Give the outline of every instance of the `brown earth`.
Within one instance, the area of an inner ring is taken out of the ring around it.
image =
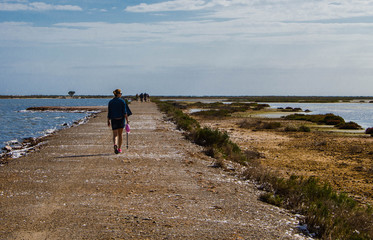
[[[115,155],[113,151],[111,131],[106,124],[106,113],[101,113],[87,123],[80,126],[62,130],[46,139],[40,150],[10,161],[0,167],[0,239],[304,239],[295,229],[298,219],[284,210],[258,201],[259,191],[249,182],[238,179],[232,172],[210,167],[213,161],[202,153],[202,149],[184,139],[181,132],[177,131],[172,123],[163,120],[163,116],[153,103],[134,103],[130,105],[134,114],[130,117],[131,129],[129,136],[129,148],[122,154]],[[250,134],[250,138],[259,139]]]
[[[255,130],[255,127],[248,129],[239,127],[239,124],[245,119],[254,123],[258,121],[271,122],[280,122],[282,126],[305,125],[309,125],[309,122],[299,122],[270,119],[256,118],[251,116],[250,118],[234,117],[222,119],[198,119],[202,125],[213,129],[217,128],[228,133],[232,141],[236,143],[244,150],[250,150],[259,151],[263,157],[260,162],[278,172],[286,178],[292,174],[304,176],[315,176],[319,178],[323,181],[329,183],[338,191],[347,193],[362,203],[373,203],[373,138],[368,135],[360,134],[353,134],[346,132],[337,132],[318,131],[319,126],[311,126],[311,132],[286,132],[281,128],[277,130]]]

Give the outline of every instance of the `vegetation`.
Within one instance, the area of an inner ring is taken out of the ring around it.
[[[75,91],[69,91],[68,94],[70,97],[73,97],[75,93]]]
[[[343,129],[358,130],[363,128],[358,124],[354,122],[350,121],[351,122],[343,123],[336,125],[336,127],[340,129]]]
[[[296,114],[285,116],[284,119],[289,120],[300,120],[313,122],[319,124],[333,125],[344,124],[345,122],[345,120],[341,117],[330,113],[328,114],[309,115],[301,114]]]
[[[221,102],[217,102],[208,104],[199,102],[195,103],[184,105],[185,108],[197,108],[206,109],[203,111],[201,111],[193,113],[192,115],[205,117],[212,118],[216,117],[219,118],[223,117],[227,117],[236,112],[255,111],[257,111],[270,106],[268,104],[248,103],[239,103],[235,102],[230,104],[225,104]]]
[[[373,127],[371,128],[367,128],[365,132],[367,134],[371,134],[373,137]]]
[[[228,101],[241,101],[262,102],[296,102],[317,103],[322,103],[341,102],[339,101],[345,102],[349,102],[355,100],[369,100],[373,99],[372,97],[368,97],[360,96],[362,97],[353,96],[349,97],[339,96],[323,96],[325,97],[319,96],[243,96],[241,97],[228,97]]]
[[[251,179],[256,181],[266,193],[262,194],[260,199],[275,205],[288,208],[297,213],[304,215],[310,231],[316,234],[317,237],[323,239],[373,239],[373,212],[372,208],[359,205],[356,201],[344,194],[336,193],[329,184],[322,183],[316,178],[304,178],[296,176],[292,176],[288,179],[280,178],[270,171],[262,166],[257,159],[260,158],[260,153],[253,151],[241,151],[239,147],[229,139],[229,135],[225,132],[223,133],[218,130],[214,130],[207,128],[201,128],[197,121],[185,114],[179,109],[180,105],[170,102],[163,102],[157,101],[159,108],[166,113],[168,117],[176,123],[178,127],[184,129],[188,138],[198,144],[206,147],[206,153],[214,157],[219,159],[223,158],[238,162],[247,166],[247,169],[243,175],[246,179]],[[343,122],[340,117],[328,114],[330,115],[313,117],[317,123]],[[223,167],[222,161],[219,161],[217,166]],[[302,129],[306,130],[308,128],[303,125]]]
[[[260,199],[277,206],[289,208],[296,212],[303,214],[311,232],[316,233],[319,238],[326,239],[370,239],[373,235],[373,229],[372,208],[368,207],[366,208],[359,206],[357,202],[345,194],[339,194],[334,191],[330,185],[321,183],[318,179],[313,177],[306,179],[295,176],[292,176],[288,179],[272,177],[270,182],[272,190],[261,195]]]
[[[283,125],[281,122],[273,121],[264,121],[262,120],[250,121],[246,119],[238,123],[238,125],[241,128],[251,129],[255,131],[256,130],[276,130],[280,129],[280,131],[291,132],[311,132],[310,128],[304,125],[298,126],[300,127],[291,126],[287,126],[283,127]]]
[[[284,119],[289,120],[300,120],[313,122],[319,124],[331,125],[335,125],[337,128],[341,129],[358,130],[363,128],[360,125],[356,123],[351,121],[346,123],[344,119],[341,117],[330,113],[328,114],[309,115],[301,114],[296,114],[285,116]]]
[[[158,106],[162,112],[165,112],[170,118],[170,120],[174,121],[177,125],[178,129],[180,129],[186,131],[192,131],[195,129],[199,129],[200,127],[199,123],[194,119],[183,113],[178,107],[179,105],[176,103],[167,102],[163,102],[157,101]]]

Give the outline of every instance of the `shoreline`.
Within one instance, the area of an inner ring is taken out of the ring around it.
[[[80,125],[85,124],[92,118],[96,117],[100,113],[105,112],[106,108],[105,106],[80,106],[76,107],[46,106],[40,107],[31,107],[26,109],[26,111],[38,111],[42,112],[49,111],[72,112],[84,112],[89,115],[75,121],[70,125],[66,123],[62,125],[62,127],[46,133],[47,134],[37,137],[27,137],[22,139],[22,141],[15,140],[11,140],[7,142],[8,144],[3,147],[0,151],[0,166],[8,163],[11,159],[15,159],[26,156],[28,154],[37,151],[46,142],[46,138],[57,133],[62,130],[79,126]]]

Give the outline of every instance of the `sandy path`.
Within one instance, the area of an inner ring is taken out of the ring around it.
[[[111,141],[111,131],[106,125],[106,113],[101,113],[86,124],[61,131],[57,134],[48,138],[47,144],[39,151],[12,161],[6,165],[0,167],[0,239],[303,239],[295,231],[296,219],[285,211],[258,201],[258,191],[249,183],[241,181],[223,170],[209,167],[212,160],[202,154],[199,147],[185,140],[170,122],[163,122],[163,117],[153,103],[134,103],[130,106],[134,114],[131,118],[130,148],[118,156],[113,153]]]

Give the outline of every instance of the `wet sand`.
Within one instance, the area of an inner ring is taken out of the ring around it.
[[[133,114],[130,118],[132,131],[129,135],[129,148],[124,150],[123,154],[114,155],[111,131],[106,124],[106,113],[100,113],[85,124],[63,130],[45,139],[45,144],[37,151],[20,158],[12,160],[0,167],[0,239],[303,239],[295,229],[298,220],[286,211],[257,200],[260,193],[250,182],[241,181],[230,172],[210,167],[213,160],[203,154],[201,148],[187,141],[172,123],[163,120],[163,116],[153,103],[141,103],[135,102],[130,105]]]

